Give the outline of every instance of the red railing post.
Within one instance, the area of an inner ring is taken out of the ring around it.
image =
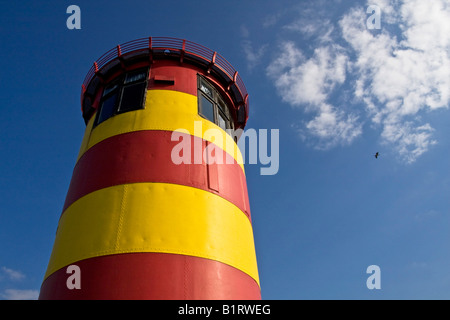
[[[207,69],[207,73],[209,74],[213,66],[214,66],[217,53],[215,50],[213,54],[210,62]]]
[[[82,86],[82,91],[80,99],[81,101],[81,111],[83,114],[83,108],[84,102],[83,104],[84,95],[86,91],[86,87],[83,83]]]
[[[232,81],[230,82],[227,88],[228,92],[230,90],[231,86],[231,85],[236,84],[236,81],[238,73],[236,70],[235,73],[234,73]]]
[[[185,53],[186,41],[187,40],[183,39],[182,48],[180,56],[180,63],[183,63],[184,55]]]
[[[244,105],[246,113],[246,119],[247,121],[249,114],[248,116],[249,108],[248,97],[249,97],[248,93],[247,93],[244,99]]]
[[[153,64],[153,54],[152,41],[152,37],[149,37],[148,45],[149,49],[149,63],[152,64]]]

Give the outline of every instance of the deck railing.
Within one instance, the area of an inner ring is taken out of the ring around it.
[[[248,111],[248,94],[244,84],[239,74],[226,59],[216,52],[197,43],[182,39],[167,37],[151,37],[147,38],[141,38],[124,43],[108,51],[95,61],[88,72],[82,84],[82,96],[93,77],[101,68],[113,60],[123,55],[140,50],[149,50],[150,53],[154,50],[168,50],[172,53],[179,53],[181,56],[187,54],[194,56],[198,59],[204,60],[205,64],[219,68],[222,72],[228,76],[230,83],[234,83],[238,89],[244,102],[247,113]]]

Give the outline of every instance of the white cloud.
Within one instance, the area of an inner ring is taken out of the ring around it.
[[[381,137],[383,142],[392,145],[403,160],[409,163],[413,162],[437,142],[431,138],[433,130],[430,124],[420,123],[419,112],[447,107],[450,100],[449,90],[450,86],[450,58],[448,54],[450,41],[443,33],[448,34],[450,26],[450,12],[441,0],[425,1],[410,1],[403,3],[397,10],[402,13],[398,18],[402,32],[399,41],[395,34],[391,34],[382,29],[380,33],[370,33],[364,26],[364,13],[362,8],[354,9],[342,18],[340,24],[344,38],[356,54],[357,59],[351,62],[356,75],[355,95],[366,103],[368,114],[372,121],[382,127]],[[391,6],[388,12],[394,12]]]
[[[241,37],[246,38],[248,38],[250,36],[250,32],[248,28],[244,25],[241,25],[240,29],[241,33]]]
[[[434,130],[428,123],[421,126],[415,126],[409,122],[404,122],[402,123],[387,123],[385,124],[381,135],[385,142],[388,143],[394,144],[399,155],[402,159],[408,163],[412,163],[421,155],[428,150],[428,147],[438,142],[432,139],[432,133]]]
[[[381,17],[382,23],[393,24],[398,22],[399,14],[397,9],[399,6],[399,0],[371,0],[367,2],[367,6],[370,5],[375,5],[379,7],[381,11],[382,15]]]
[[[438,0],[423,1],[419,0],[371,0],[363,7],[354,7],[348,10],[335,25],[327,18],[313,20],[304,18],[285,25],[284,30],[298,31],[309,37],[315,36],[316,49],[309,56],[293,41],[284,41],[275,59],[267,68],[267,74],[274,84],[283,100],[292,106],[317,115],[311,120],[304,122],[304,131],[318,140],[316,146],[323,149],[351,142],[362,133],[362,121],[369,121],[380,130],[381,143],[392,147],[403,161],[411,163],[437,142],[433,137],[434,128],[428,123],[422,123],[421,115],[425,112],[448,107],[450,98],[450,1]],[[366,24],[367,17],[366,8],[372,4],[378,5],[381,10],[381,30],[368,30]],[[348,101],[344,108],[333,99],[344,85],[353,89],[354,100]]]
[[[35,300],[38,298],[39,292],[38,290],[27,290],[13,289],[9,288],[11,289],[6,289],[0,292],[0,299],[13,300]],[[27,277],[22,272],[15,270],[2,266],[0,269],[0,280],[7,280],[12,282],[16,282],[21,281]]]
[[[448,48],[450,41],[449,35],[450,31],[450,5],[449,1],[437,0],[422,1],[418,0],[405,1],[401,8],[402,24],[405,37],[403,44],[411,48],[426,51],[433,51],[442,48]]]
[[[247,61],[248,68],[251,70],[260,63],[261,59],[263,56],[267,48],[267,45],[263,45],[258,48],[255,48],[250,40],[243,40],[241,44]]]
[[[285,26],[284,29],[291,31],[299,32],[304,38],[309,39],[314,38],[316,42],[324,43],[332,41],[332,34],[335,29],[333,25],[330,20],[326,19],[313,19],[309,18],[302,18],[291,23]]]
[[[264,28],[268,28],[274,26],[279,20],[282,15],[281,11],[277,13],[274,13],[270,14],[264,18],[262,24]]]
[[[361,125],[358,121],[358,117],[352,114],[347,114],[342,111],[337,109],[332,106],[327,104],[323,104],[320,109],[320,111],[317,116],[306,124],[306,128],[309,130],[310,134],[320,139],[315,148],[322,149],[327,149],[338,144],[349,144],[362,133],[362,129]]]
[[[441,212],[438,211],[433,209],[430,209],[430,210],[419,212],[414,215],[415,222],[416,221],[420,223],[426,222],[429,220],[438,218],[442,216]]]
[[[37,300],[39,295],[39,291],[37,290],[25,290],[11,289],[7,289],[0,295],[3,299],[10,300]]]
[[[241,29],[241,36],[243,39],[241,42],[241,46],[245,56],[249,70],[251,70],[260,63],[263,56],[267,48],[267,44],[264,44],[255,49],[255,47],[250,39],[250,32],[246,26],[242,24]]]
[[[3,266],[1,269],[3,275],[5,275],[8,279],[13,281],[17,281],[21,280],[25,278],[25,275],[19,271],[7,268]]]
[[[358,122],[358,117],[351,113],[347,114],[340,109],[330,105],[327,100],[330,93],[346,80],[347,56],[342,52],[342,48],[335,44],[322,46],[315,49],[312,57],[307,59],[299,48],[292,42],[285,42],[280,46],[279,55],[267,69],[267,75],[274,80],[275,85],[283,100],[294,107],[301,108],[305,111],[317,114],[314,118],[305,124],[305,130],[313,137],[318,139],[317,148],[327,149],[338,144],[348,144],[361,134],[361,126]]]
[[[306,59],[301,50],[299,50],[293,42],[286,42],[281,45],[279,57],[267,68],[267,75],[274,80],[275,85],[282,96],[283,100],[295,106],[300,106],[306,104],[319,106],[326,101],[328,95],[337,85],[341,84],[345,81],[347,57],[341,53],[338,46],[332,47],[328,46],[320,47],[315,50],[313,57]]]

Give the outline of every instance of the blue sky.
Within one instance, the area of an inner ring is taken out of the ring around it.
[[[422,1],[379,0],[369,1],[188,1],[14,1],[0,0],[0,83],[2,98],[0,154],[0,299],[36,299],[48,263],[59,218],[84,130],[80,109],[80,87],[94,60],[120,43],[147,36],[164,36],[188,39],[218,51],[238,70],[250,95],[250,116],[247,129],[279,129],[279,170],[276,175],[261,176],[259,164],[245,164],[263,299],[450,299],[450,172],[449,168],[450,40],[450,2],[445,0]],[[81,8],[81,30],[68,30],[66,9],[73,3]],[[381,290],[368,290],[366,268],[377,264],[381,270]],[[372,14],[365,10],[373,4],[381,8],[380,29],[369,30],[365,22]]]

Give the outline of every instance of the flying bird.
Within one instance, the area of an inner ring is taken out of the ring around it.
[[[379,152],[376,152],[374,156],[376,157],[374,158],[378,158],[379,154]]]

